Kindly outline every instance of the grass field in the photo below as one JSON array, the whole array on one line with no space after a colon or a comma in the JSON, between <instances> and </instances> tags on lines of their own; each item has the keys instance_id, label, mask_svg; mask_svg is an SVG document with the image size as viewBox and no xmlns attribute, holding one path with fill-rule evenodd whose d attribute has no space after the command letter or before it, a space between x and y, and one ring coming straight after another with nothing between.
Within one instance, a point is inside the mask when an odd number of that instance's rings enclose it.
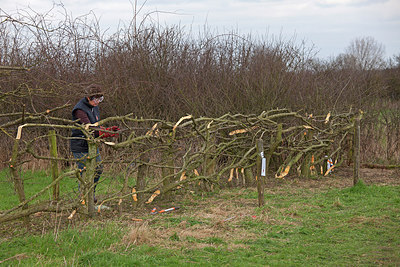
<instances>
[{"instance_id":1,"label":"grass field","mask_svg":"<svg viewBox=\"0 0 400 267\"><path fill-rule=\"evenodd\" d=\"M35 264L47 266L59 265L78 266L82 265L101 266L147 266L151 265L172 266L178 265L233 266L304 266L317 265L321 266L400 265L400 185L367 185L361 183L354 187L345 188L305 186L289 179L266 189L266 206L257 208L257 192L253 189L225 189L201 195L189 192L178 195L171 201L161 200L138 210L127 209L121 214L115 209L105 211L89 222L78 217L67 221L68 211L57 214L43 213L32 215L32 228L25 229L20 220L1 225L0 264L30 266ZM18 202L3 170L0 182L0 209L5 210ZM26 182L27 187L42 186L50 179L43 171L23 176L30 177ZM169 213L150 215L152 207L166 208L178 204L181 209ZM63 186L69 190L76 185L68 179ZM309 180L313 184L327 184L323 179ZM332 176L329 181L343 181L342 177ZM27 189L28 195L38 189ZM133 221L132 217L143 221Z\"/></svg>"}]
</instances>

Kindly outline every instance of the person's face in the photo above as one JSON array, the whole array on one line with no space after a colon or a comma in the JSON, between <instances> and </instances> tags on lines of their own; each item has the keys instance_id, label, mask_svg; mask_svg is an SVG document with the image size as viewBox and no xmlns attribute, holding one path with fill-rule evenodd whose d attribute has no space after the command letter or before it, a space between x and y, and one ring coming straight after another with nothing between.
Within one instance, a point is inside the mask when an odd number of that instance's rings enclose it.
<instances>
[{"instance_id":1,"label":"person's face","mask_svg":"<svg viewBox=\"0 0 400 267\"><path fill-rule=\"evenodd\" d=\"M88 101L91 106L98 106L100 102L102 102L104 98L103 96L90 96L92 97L88 97Z\"/></svg>"}]
</instances>

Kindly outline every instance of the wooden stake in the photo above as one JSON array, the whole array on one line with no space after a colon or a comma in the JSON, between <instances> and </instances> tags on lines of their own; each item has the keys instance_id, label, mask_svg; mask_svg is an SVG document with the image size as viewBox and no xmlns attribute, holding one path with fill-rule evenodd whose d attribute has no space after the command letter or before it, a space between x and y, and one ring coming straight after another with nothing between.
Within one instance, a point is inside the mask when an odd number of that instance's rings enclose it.
<instances>
[{"instance_id":1,"label":"wooden stake","mask_svg":"<svg viewBox=\"0 0 400 267\"><path fill-rule=\"evenodd\" d=\"M276 137L271 139L271 144L269 149L266 155L266 173L268 173L269 167L271 160L273 154L280 144L281 144L282 140L282 123L280 123L279 125L278 123Z\"/></svg>"},{"instance_id":2,"label":"wooden stake","mask_svg":"<svg viewBox=\"0 0 400 267\"><path fill-rule=\"evenodd\" d=\"M96 169L97 161L96 163L97 153L97 147L95 143L91 140L88 140L88 157L86 161L85 181L84 192L85 196L86 194L87 212L89 217L94 217L95 215L94 202L94 187L93 185L94 181L94 177L96 174Z\"/></svg>"},{"instance_id":3,"label":"wooden stake","mask_svg":"<svg viewBox=\"0 0 400 267\"><path fill-rule=\"evenodd\" d=\"M301 167L301 176L306 178L310 177L311 173L310 169L311 163L312 153L310 152L304 154L303 161ZM312 129L308 129L310 130L306 130L305 135L305 139L306 141L310 141L312 138L313 133Z\"/></svg>"},{"instance_id":4,"label":"wooden stake","mask_svg":"<svg viewBox=\"0 0 400 267\"><path fill-rule=\"evenodd\" d=\"M12 157L10 163L10 170L11 172L15 190L17 192L20 203L25 202L26 199L24 190L24 186L23 181L20 175L19 156L18 150L19 148L19 139L15 139L12 152ZM24 216L24 221L27 226L29 225L29 218L27 215L25 218ZM25 210L29 207L28 206L27 204L21 207L23 208L21 209Z\"/></svg>"},{"instance_id":5,"label":"wooden stake","mask_svg":"<svg viewBox=\"0 0 400 267\"><path fill-rule=\"evenodd\" d=\"M148 166L144 164L139 164L137 168L136 187L136 191L141 191L145 189L146 185L146 176L148 176ZM144 193L137 193L137 200L139 201L134 202L133 205L135 207L140 206L141 204L145 202L145 197ZM143 149L140 156L140 161L148 163L150 160L149 156L146 152L142 152L145 150Z\"/></svg>"},{"instance_id":6,"label":"wooden stake","mask_svg":"<svg viewBox=\"0 0 400 267\"><path fill-rule=\"evenodd\" d=\"M353 179L353 185L355 185L358 183L360 176L359 178L360 164L360 117L357 117L355 120L354 135L354 160Z\"/></svg>"},{"instance_id":7,"label":"wooden stake","mask_svg":"<svg viewBox=\"0 0 400 267\"><path fill-rule=\"evenodd\" d=\"M57 147L57 143L55 130L50 130L49 133L49 143L50 153L50 157L57 158L58 156ZM53 159L51 161L51 173L53 181L55 181L59 175L58 163L57 160ZM59 183L55 183L53 187L53 200L58 200L59 198Z\"/></svg>"},{"instance_id":8,"label":"wooden stake","mask_svg":"<svg viewBox=\"0 0 400 267\"><path fill-rule=\"evenodd\" d=\"M257 185L258 197L258 201L259 207L264 206L264 178L265 177L261 176L261 169L263 149L263 141L262 139L258 139L256 144L257 158L256 162L257 170L256 177Z\"/></svg>"}]
</instances>

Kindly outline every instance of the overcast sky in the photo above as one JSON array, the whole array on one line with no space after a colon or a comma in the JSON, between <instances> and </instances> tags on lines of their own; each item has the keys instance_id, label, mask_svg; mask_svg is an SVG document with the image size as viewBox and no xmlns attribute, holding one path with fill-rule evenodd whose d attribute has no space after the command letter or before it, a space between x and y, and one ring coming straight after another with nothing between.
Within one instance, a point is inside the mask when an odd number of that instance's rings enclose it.
<instances>
[{"instance_id":1,"label":"overcast sky","mask_svg":"<svg viewBox=\"0 0 400 267\"><path fill-rule=\"evenodd\" d=\"M250 33L255 36L269 35L282 36L288 39L296 36L296 40L305 40L308 47L314 45L320 58L327 58L343 53L352 40L358 37L370 36L380 43L384 45L387 57L400 54L400 0L146 0L137 0L138 7L145 3L139 15L144 15L154 11L163 11L151 16L161 24L170 26L179 24L187 29L192 28L196 32L205 26L219 33L229 32L236 30L243 34ZM71 15L76 17L93 11L100 20L103 29L110 28L111 32L119 22L129 23L133 17L135 0L65 0L61 1L57 0L0 0L0 8L11 14L18 9L25 9L29 7L39 13L50 10L54 4L62 4Z\"/></svg>"}]
</instances>

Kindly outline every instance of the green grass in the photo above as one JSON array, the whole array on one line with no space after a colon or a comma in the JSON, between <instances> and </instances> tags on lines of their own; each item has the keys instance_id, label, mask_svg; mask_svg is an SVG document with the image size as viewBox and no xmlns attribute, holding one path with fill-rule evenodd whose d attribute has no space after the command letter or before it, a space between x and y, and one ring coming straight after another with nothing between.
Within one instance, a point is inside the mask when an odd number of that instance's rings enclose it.
<instances>
[{"instance_id":1,"label":"green grass","mask_svg":"<svg viewBox=\"0 0 400 267\"><path fill-rule=\"evenodd\" d=\"M24 182L24 186L26 198L27 199L34 195L52 182L51 175L45 171L34 171L36 172L26 171L20 174ZM11 176L8 169L0 170L0 210L6 210L14 207L19 203L18 196L14 191ZM65 177L60 182L60 188L61 198L67 199L78 198L79 190L77 178ZM101 177L100 184L96 190L99 195L116 190L115 184L118 183L117 179L110 176L111 175L106 173ZM52 200L52 191L49 190L43 194L35 201Z\"/></svg>"},{"instance_id":2,"label":"green grass","mask_svg":"<svg viewBox=\"0 0 400 267\"><path fill-rule=\"evenodd\" d=\"M186 198L180 211L157 215L142 214L141 218L148 223L145 233L150 235L147 242L137 245L128 244L124 239L133 227L132 222L117 218L113 220L97 218L92 221L66 225L62 231L49 231L44 234L30 234L14 237L0 238L0 261L22 254L19 258L10 259L4 264L28 266L36 264L47 266L59 265L130 266L147 266L151 265L172 266L178 265L233 266L335 266L384 265L395 266L400 264L400 186L368 186L360 183L354 187L343 189L334 189L319 191L296 188L280 193L266 195L266 205L261 208L256 207L257 195L254 189L237 190L222 190L215 194L209 194L203 199L194 196L192 200ZM0 202L3 210L9 207L7 192L7 183L2 179ZM34 173L31 186L40 179L47 180L45 173ZM218 207L221 211L221 216L211 213L216 210L211 207ZM218 224L223 218L236 216L228 221Z\"/></svg>"},{"instance_id":3,"label":"green grass","mask_svg":"<svg viewBox=\"0 0 400 267\"><path fill-rule=\"evenodd\" d=\"M27 171L20 174L24 182L24 186L26 198L27 199L34 195L52 182L51 175L43 171L37 171L33 172ZM15 206L19 203L17 194L14 191L11 176L7 168L0 171L0 196L7 196L0 203L0 210L4 210L9 209ZM75 179L66 177L60 183L60 191L63 197L71 198L77 196L78 192L78 184ZM53 191L49 190L46 192L37 199L37 201L50 200L52 199L52 192Z\"/></svg>"},{"instance_id":4,"label":"green grass","mask_svg":"<svg viewBox=\"0 0 400 267\"><path fill-rule=\"evenodd\" d=\"M205 222L188 217L171 217L164 220L162 220L168 222L167 226L172 225L178 225L183 222L185 222L190 226L192 226L198 224L204 224Z\"/></svg>"}]
</instances>

